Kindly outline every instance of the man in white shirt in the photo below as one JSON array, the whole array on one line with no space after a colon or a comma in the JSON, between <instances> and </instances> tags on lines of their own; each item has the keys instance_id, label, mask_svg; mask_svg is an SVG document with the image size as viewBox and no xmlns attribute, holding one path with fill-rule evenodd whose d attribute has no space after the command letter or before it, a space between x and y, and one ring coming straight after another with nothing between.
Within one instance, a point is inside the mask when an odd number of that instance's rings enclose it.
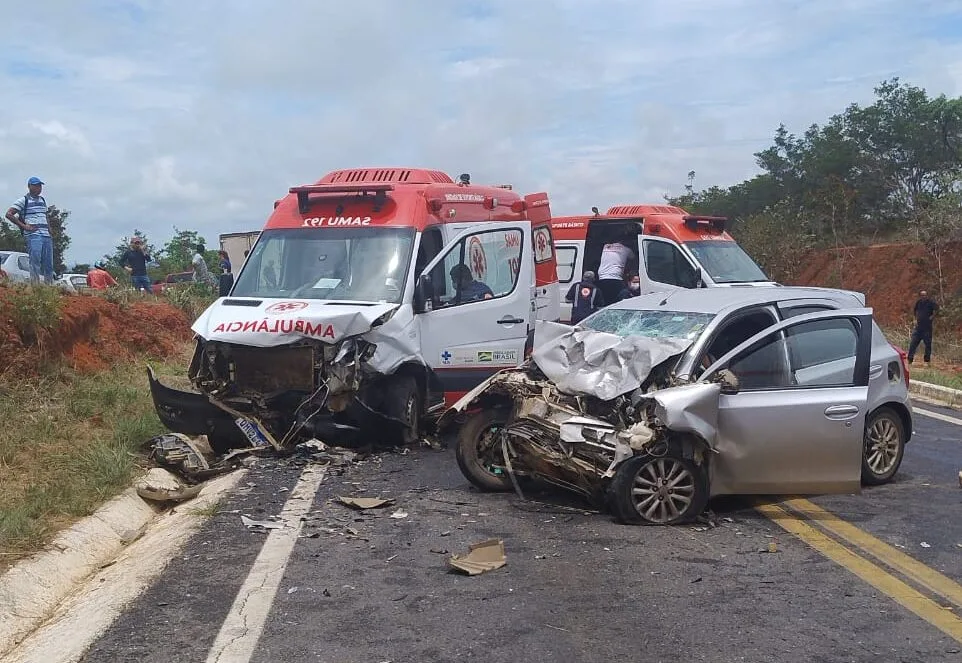
<instances>
[{"instance_id":1,"label":"man in white shirt","mask_svg":"<svg viewBox=\"0 0 962 663\"><path fill-rule=\"evenodd\" d=\"M205 283L213 288L217 288L217 283L209 270L204 257L205 249L204 244L200 243L196 247L196 252L192 258L193 276L194 282Z\"/></svg>"},{"instance_id":2,"label":"man in white shirt","mask_svg":"<svg viewBox=\"0 0 962 663\"><path fill-rule=\"evenodd\" d=\"M625 234L617 241L605 244L602 251L598 273L598 284L605 302L615 302L619 300L619 295L625 287L624 275L626 266L629 260L634 256L634 252L625 244L634 237L629 234Z\"/></svg>"}]
</instances>

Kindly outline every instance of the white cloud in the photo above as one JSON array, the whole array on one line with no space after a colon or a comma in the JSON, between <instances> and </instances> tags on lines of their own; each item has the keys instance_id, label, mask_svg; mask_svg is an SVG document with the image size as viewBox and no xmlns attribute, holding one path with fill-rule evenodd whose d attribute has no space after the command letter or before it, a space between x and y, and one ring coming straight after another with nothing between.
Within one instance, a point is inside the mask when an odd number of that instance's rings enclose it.
<instances>
[{"instance_id":1,"label":"white cloud","mask_svg":"<svg viewBox=\"0 0 962 663\"><path fill-rule=\"evenodd\" d=\"M762 0L525 0L313 2L309 0L222 3L38 0L30 13L7 17L7 48L0 57L0 133L0 197L17 197L30 174L45 178L48 201L71 210L72 259L86 261L103 254L136 226L161 242L177 227L198 229L215 245L217 233L258 228L290 185L314 181L333 168L363 165L419 165L473 175L474 181L509 182L519 191L548 190L556 214L578 213L616 203L658 201L667 190L678 192L693 169L699 186L734 183L755 173L753 152L766 148L780 121L797 132L854 102L868 102L875 84L895 74L936 94L962 95L962 3L955 0L825 0L769 2Z\"/></svg>"}]
</instances>

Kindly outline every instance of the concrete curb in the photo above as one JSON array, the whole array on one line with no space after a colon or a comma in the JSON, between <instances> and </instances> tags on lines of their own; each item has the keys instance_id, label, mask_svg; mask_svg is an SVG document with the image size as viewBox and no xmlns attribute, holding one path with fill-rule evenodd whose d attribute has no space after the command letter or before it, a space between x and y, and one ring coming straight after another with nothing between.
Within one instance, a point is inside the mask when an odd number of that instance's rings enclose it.
<instances>
[{"instance_id":1,"label":"concrete curb","mask_svg":"<svg viewBox=\"0 0 962 663\"><path fill-rule=\"evenodd\" d=\"M133 488L129 488L92 514L60 533L46 549L17 564L0 577L0 659L46 620L62 601L70 595L81 582L116 559L127 546L144 535L149 525L165 512L142 499ZM178 505L188 507L194 499ZM198 497L206 494L206 485Z\"/></svg>"},{"instance_id":2,"label":"concrete curb","mask_svg":"<svg viewBox=\"0 0 962 663\"><path fill-rule=\"evenodd\" d=\"M929 383L910 380L909 390L911 394L916 395L936 401L950 407L957 407L962 406L962 390L959 390Z\"/></svg>"}]
</instances>

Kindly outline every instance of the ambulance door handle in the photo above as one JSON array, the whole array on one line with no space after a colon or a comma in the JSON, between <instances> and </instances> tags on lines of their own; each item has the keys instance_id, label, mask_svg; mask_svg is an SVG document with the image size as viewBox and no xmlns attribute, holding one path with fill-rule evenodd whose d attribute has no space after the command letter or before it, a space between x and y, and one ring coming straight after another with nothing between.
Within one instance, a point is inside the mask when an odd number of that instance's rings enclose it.
<instances>
[{"instance_id":1,"label":"ambulance door handle","mask_svg":"<svg viewBox=\"0 0 962 663\"><path fill-rule=\"evenodd\" d=\"M499 324L520 324L525 322L525 319L513 317L509 315L506 315L496 322Z\"/></svg>"}]
</instances>

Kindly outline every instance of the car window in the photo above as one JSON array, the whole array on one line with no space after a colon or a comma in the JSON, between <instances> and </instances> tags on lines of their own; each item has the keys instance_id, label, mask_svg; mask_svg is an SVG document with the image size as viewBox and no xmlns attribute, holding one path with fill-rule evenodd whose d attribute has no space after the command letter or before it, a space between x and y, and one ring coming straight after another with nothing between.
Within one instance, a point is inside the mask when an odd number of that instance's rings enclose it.
<instances>
[{"instance_id":1,"label":"car window","mask_svg":"<svg viewBox=\"0 0 962 663\"><path fill-rule=\"evenodd\" d=\"M503 297L512 293L517 283L523 249L523 232L518 229L500 229L470 234L449 249L444 258L432 269L431 280L435 297L434 308L455 306L481 300Z\"/></svg>"},{"instance_id":2,"label":"car window","mask_svg":"<svg viewBox=\"0 0 962 663\"><path fill-rule=\"evenodd\" d=\"M834 308L827 305L802 305L788 308L780 308L784 319L825 311L832 310Z\"/></svg>"},{"instance_id":3,"label":"car window","mask_svg":"<svg viewBox=\"0 0 962 663\"><path fill-rule=\"evenodd\" d=\"M774 333L758 344L734 357L728 366L729 370L735 374L738 379L740 391L783 388L792 386L791 372L787 363L784 340L782 333Z\"/></svg>"},{"instance_id":4,"label":"car window","mask_svg":"<svg viewBox=\"0 0 962 663\"><path fill-rule=\"evenodd\" d=\"M777 323L773 314L768 309L758 309L743 312L728 319L718 328L704 353L699 359L693 372L694 377L700 376L701 372L723 356L760 332Z\"/></svg>"},{"instance_id":5,"label":"car window","mask_svg":"<svg viewBox=\"0 0 962 663\"><path fill-rule=\"evenodd\" d=\"M740 390L759 390L798 387L828 387L854 384L856 358L858 343L858 331L853 321L844 318L811 321L788 327L784 332L776 332L733 358L728 367L738 378Z\"/></svg>"},{"instance_id":6,"label":"car window","mask_svg":"<svg viewBox=\"0 0 962 663\"><path fill-rule=\"evenodd\" d=\"M692 288L696 287L693 270L689 262L675 245L666 242L651 240L644 240L643 244L645 259L645 268L649 279L656 282L687 288Z\"/></svg>"},{"instance_id":7,"label":"car window","mask_svg":"<svg viewBox=\"0 0 962 663\"><path fill-rule=\"evenodd\" d=\"M20 270L25 271L29 271L29 256L18 256L18 266Z\"/></svg>"},{"instance_id":8,"label":"car window","mask_svg":"<svg viewBox=\"0 0 962 663\"><path fill-rule=\"evenodd\" d=\"M789 328L787 332L787 344L796 384L803 386L832 386L853 384L858 342L858 330L850 319L830 319L813 321Z\"/></svg>"},{"instance_id":9,"label":"car window","mask_svg":"<svg viewBox=\"0 0 962 663\"><path fill-rule=\"evenodd\" d=\"M578 251L577 247L556 247L555 251L557 258L557 270L558 278L560 283L569 283L573 280Z\"/></svg>"}]
</instances>

